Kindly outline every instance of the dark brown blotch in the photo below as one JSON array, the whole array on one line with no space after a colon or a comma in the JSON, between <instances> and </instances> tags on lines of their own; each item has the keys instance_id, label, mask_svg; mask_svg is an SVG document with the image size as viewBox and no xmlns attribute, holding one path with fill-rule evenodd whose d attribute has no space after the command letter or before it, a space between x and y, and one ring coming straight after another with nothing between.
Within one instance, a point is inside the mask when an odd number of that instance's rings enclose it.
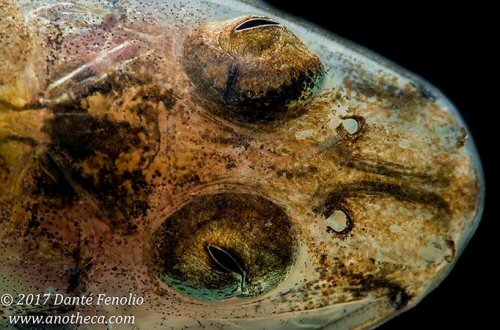
<instances>
[{"instance_id":1,"label":"dark brown blotch","mask_svg":"<svg viewBox=\"0 0 500 330\"><path fill-rule=\"evenodd\" d=\"M71 204L74 200L90 195L100 206L100 211L110 218L111 223L121 226L125 224L129 230L134 230L133 218L143 215L149 209L148 202L148 197L151 187L147 180L147 169L159 143L159 137L156 133L145 126L134 126L127 122L119 122L111 120L105 116L99 117L84 112L77 114L69 113L59 113L49 122L45 125L44 130L51 138L51 142L38 164L39 170L34 193L62 201L63 206ZM118 160L133 152L139 153L140 160L132 168L119 164Z\"/></svg>"}]
</instances>

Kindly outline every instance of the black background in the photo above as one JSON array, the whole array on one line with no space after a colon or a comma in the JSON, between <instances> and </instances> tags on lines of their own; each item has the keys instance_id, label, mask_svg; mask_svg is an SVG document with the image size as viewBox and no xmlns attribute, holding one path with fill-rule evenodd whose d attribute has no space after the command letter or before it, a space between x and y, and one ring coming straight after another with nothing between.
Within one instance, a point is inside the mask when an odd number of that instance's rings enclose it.
<instances>
[{"instance_id":1,"label":"black background","mask_svg":"<svg viewBox=\"0 0 500 330\"><path fill-rule=\"evenodd\" d=\"M493 268L499 263L498 250L499 241L494 212L498 194L497 176L493 162L494 153L498 148L498 123L491 117L498 109L497 84L495 80L498 70L492 45L500 40L499 36L493 37L494 9L486 7L479 2L453 2L449 7L437 7L435 3L401 1L398 5L381 5L377 0L368 5L358 2L345 3L331 2L328 7L325 1L303 1L296 3L273 1L268 2L283 10L312 22L345 38L366 47L423 77L444 92L457 106L467 123L478 148L485 172L487 185L486 208L479 228L448 278L416 307L385 324L380 329L466 329L490 329L499 327L500 311L496 311L499 275Z\"/></svg>"}]
</instances>

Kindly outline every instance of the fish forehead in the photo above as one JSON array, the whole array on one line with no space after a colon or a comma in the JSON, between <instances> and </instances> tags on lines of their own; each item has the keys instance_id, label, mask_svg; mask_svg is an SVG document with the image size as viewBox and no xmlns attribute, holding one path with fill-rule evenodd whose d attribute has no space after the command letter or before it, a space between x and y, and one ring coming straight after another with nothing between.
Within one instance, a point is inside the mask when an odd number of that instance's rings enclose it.
<instances>
[{"instance_id":1,"label":"fish forehead","mask_svg":"<svg viewBox=\"0 0 500 330\"><path fill-rule=\"evenodd\" d=\"M417 299L437 283L450 269L476 225L480 214L482 176L474 147L456 110L438 91L422 80L367 52L258 4L231 1L203 2L174 1L165 3L159 1L106 3L89 1L72 3L20 1L21 10L28 23L37 17L51 21L54 9L64 39L69 35L84 36L117 26L125 33L105 50L83 42L84 51L68 58L77 60L84 55L89 63L104 54L104 69L93 67L93 76L109 75L105 66L117 67L132 58L133 69L149 79L113 83L124 88L116 94L92 93L85 98L85 107L92 115L81 120L70 119L74 114L57 115L51 110L43 120L40 139L66 153L52 155L53 161L61 163L67 154L81 167L85 178L96 175L94 166L116 165L111 174L112 187L77 181L88 204L104 207L104 214L92 214L97 219L85 229L89 232L114 232L98 246L109 253L85 252L88 258L101 259L149 239L151 233L194 196L217 192L246 192L264 196L283 208L300 231L301 250L297 263L307 265L299 272L292 273L282 285L281 296L266 295L259 302L199 303L175 295L152 293L151 287L158 284L147 276L140 276L153 300L181 315L168 321L175 326L190 325L195 315L207 322L226 325L225 318L243 326L256 318L247 316L250 309L276 326L285 324L291 327L304 320L316 325L351 326L369 326L406 308L407 299ZM183 42L193 28L208 21L222 21L251 14L271 17L292 30L321 60L326 69L323 89L302 116L275 125L239 124L210 114L191 94L190 83L181 66ZM57 101L71 88L78 90L80 82L75 83L73 74L82 64L63 61L54 65L47 84L39 87L46 102ZM353 218L354 226L348 234L337 235L328 230L328 212L341 207ZM146 243L124 257L106 260L134 273L144 269L144 251L149 248ZM70 136L90 144L101 156L70 154L70 147L84 148L84 144L68 143ZM132 278L96 266L93 275L130 284ZM131 189L133 198L111 195L107 204L99 204L102 192ZM136 116L134 105L151 107L152 118ZM347 120L355 120L360 134L354 137L346 134ZM112 13L124 13L122 25L106 25ZM90 137L80 131L89 126L108 133ZM143 326L162 323L144 310ZM84 217L81 210L66 208L67 218ZM52 37L42 41L50 49L62 50ZM62 237L71 246L77 239L70 233ZM119 100L132 107L110 106ZM130 237L124 244L113 236ZM77 27L76 34L65 29L73 25ZM54 36L53 28L40 34ZM148 204L144 212L135 213L142 205ZM146 17L146 25L134 24ZM113 223L100 218L124 220ZM103 111L110 111L104 120L101 116ZM121 148L108 148L111 143ZM202 311L208 304L210 312ZM84 16L89 23L81 23Z\"/></svg>"}]
</instances>

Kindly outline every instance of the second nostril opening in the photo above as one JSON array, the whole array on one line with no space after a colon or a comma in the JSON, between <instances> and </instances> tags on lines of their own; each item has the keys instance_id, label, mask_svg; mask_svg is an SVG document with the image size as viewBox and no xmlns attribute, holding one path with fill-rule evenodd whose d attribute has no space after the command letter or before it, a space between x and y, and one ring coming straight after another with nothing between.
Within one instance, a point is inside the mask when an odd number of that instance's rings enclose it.
<instances>
[{"instance_id":1,"label":"second nostril opening","mask_svg":"<svg viewBox=\"0 0 500 330\"><path fill-rule=\"evenodd\" d=\"M343 123L344 127L349 134L351 135L355 134L359 131L360 127L359 126L358 121L352 118L349 118L343 121Z\"/></svg>"},{"instance_id":2,"label":"second nostril opening","mask_svg":"<svg viewBox=\"0 0 500 330\"><path fill-rule=\"evenodd\" d=\"M345 235L351 231L353 227L353 222L351 217L347 211L342 209L334 209L325 219L325 223L327 227L327 232L332 234Z\"/></svg>"},{"instance_id":3,"label":"second nostril opening","mask_svg":"<svg viewBox=\"0 0 500 330\"><path fill-rule=\"evenodd\" d=\"M343 232L348 226L348 224L349 220L347 215L343 211L339 210L335 210L326 220L327 225L334 231L338 233Z\"/></svg>"},{"instance_id":4,"label":"second nostril opening","mask_svg":"<svg viewBox=\"0 0 500 330\"><path fill-rule=\"evenodd\" d=\"M341 135L355 137L355 136L359 136L362 131L365 127L365 120L364 118L360 116L355 115L353 116L349 116L341 117L341 121L340 124L336 129Z\"/></svg>"}]
</instances>

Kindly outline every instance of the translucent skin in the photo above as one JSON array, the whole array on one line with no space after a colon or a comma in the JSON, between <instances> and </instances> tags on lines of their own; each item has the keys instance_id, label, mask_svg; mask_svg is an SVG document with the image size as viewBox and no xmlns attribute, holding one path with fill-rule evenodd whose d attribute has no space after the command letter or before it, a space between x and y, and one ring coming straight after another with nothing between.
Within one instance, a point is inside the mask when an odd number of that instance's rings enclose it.
<instances>
[{"instance_id":1,"label":"translucent skin","mask_svg":"<svg viewBox=\"0 0 500 330\"><path fill-rule=\"evenodd\" d=\"M420 79L375 56L262 6L234 1L109 1L80 1L76 4L53 1L0 1L0 233L1 293L41 293L54 290L69 296L105 293L124 297L131 292L146 299L144 305L131 307L76 306L70 309L38 308L43 313L135 314L136 328L149 329L170 327L245 328L277 328L330 327L338 329L371 328L416 304L448 274L479 222L483 199L482 171L472 142L456 110L439 92ZM198 196L221 194L251 194L268 200L286 214L298 243L294 263L277 285L258 296L207 301L182 293L164 281L156 259L161 226ZM280 25L251 30L254 49L261 50L265 31L303 50L292 57L274 50L285 70L275 74L290 78L308 63L321 62L322 77L313 90L304 89L301 98L277 97L276 110L282 115L263 119L234 113L234 103L216 97L187 70L186 42L206 25L234 29L250 15L269 17ZM199 237L207 244L216 241L234 250L248 268L254 246L235 233L241 223L227 221ZM229 82L225 61L216 61L224 52L245 45L245 33L232 45L216 30L203 36L206 44L222 52L198 63L212 70L213 81ZM241 91L269 91L287 79L256 79L240 74ZM199 272L229 276L209 263L209 254L201 257ZM279 67L264 59L259 67L250 60L239 72ZM32 308L1 308L1 315L27 314ZM346 224L336 223L335 211L345 214ZM272 262L248 273L264 274ZM254 243L263 237L257 234L244 237ZM258 114L263 102L252 100ZM223 214L225 206L214 206Z\"/></svg>"}]
</instances>

